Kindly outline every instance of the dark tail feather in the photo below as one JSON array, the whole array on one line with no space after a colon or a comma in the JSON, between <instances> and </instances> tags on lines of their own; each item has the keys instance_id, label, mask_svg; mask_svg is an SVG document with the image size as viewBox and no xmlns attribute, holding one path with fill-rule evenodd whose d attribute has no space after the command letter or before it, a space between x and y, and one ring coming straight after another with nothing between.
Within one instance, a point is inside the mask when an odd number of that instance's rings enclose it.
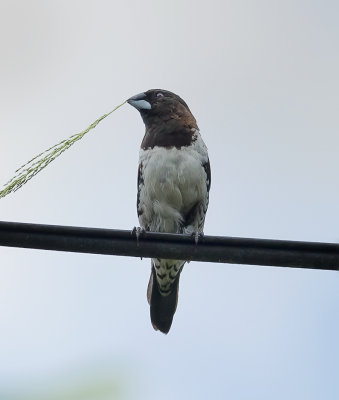
<instances>
[{"instance_id":1,"label":"dark tail feather","mask_svg":"<svg viewBox=\"0 0 339 400\"><path fill-rule=\"evenodd\" d=\"M170 294L166 296L161 295L156 278L154 268L152 265L152 270L148 286L147 295L148 301L150 305L150 313L152 325L155 330L159 330L164 333L167 334L169 331L172 323L173 317L177 307L178 297L179 283L180 273L177 277L171 288L172 290Z\"/></svg>"}]
</instances>

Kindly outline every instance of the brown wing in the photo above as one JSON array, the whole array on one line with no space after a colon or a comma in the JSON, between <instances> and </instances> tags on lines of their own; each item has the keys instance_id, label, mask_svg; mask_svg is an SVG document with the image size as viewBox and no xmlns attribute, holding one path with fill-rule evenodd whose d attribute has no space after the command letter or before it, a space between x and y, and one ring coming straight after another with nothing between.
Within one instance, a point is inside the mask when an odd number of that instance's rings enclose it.
<instances>
[{"instance_id":1,"label":"brown wing","mask_svg":"<svg viewBox=\"0 0 339 400\"><path fill-rule=\"evenodd\" d=\"M204 164L202 165L206 173L207 177L207 191L209 192L211 184L211 173L210 164L209 160Z\"/></svg>"},{"instance_id":2,"label":"brown wing","mask_svg":"<svg viewBox=\"0 0 339 400\"><path fill-rule=\"evenodd\" d=\"M140 217L142 215L143 211L140 206L140 186L144 184L144 180L142 170L143 172L143 166L141 162L139 165L138 171L137 188L137 209L138 217Z\"/></svg>"},{"instance_id":3,"label":"brown wing","mask_svg":"<svg viewBox=\"0 0 339 400\"><path fill-rule=\"evenodd\" d=\"M206 173L206 183L207 189L206 198L199 202L194 205L185 216L185 220L183 226L183 230L185 233L185 228L192 226L200 232L202 232L207 211L209 200L209 192L211 184L211 172L209 160L204 164L202 166Z\"/></svg>"}]
</instances>

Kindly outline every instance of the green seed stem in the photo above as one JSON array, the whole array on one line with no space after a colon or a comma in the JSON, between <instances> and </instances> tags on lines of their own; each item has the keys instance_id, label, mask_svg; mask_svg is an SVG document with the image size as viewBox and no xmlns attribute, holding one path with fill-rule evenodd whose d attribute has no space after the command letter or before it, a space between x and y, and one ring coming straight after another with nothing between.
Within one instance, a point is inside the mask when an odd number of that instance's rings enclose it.
<instances>
[{"instance_id":1,"label":"green seed stem","mask_svg":"<svg viewBox=\"0 0 339 400\"><path fill-rule=\"evenodd\" d=\"M73 134L67 139L63 140L44 151L39 154L24 164L15 171L15 175L4 185L4 189L0 190L0 199L6 196L10 193L16 191L42 170L65 151L78 141L83 138L86 133L93 129L104 119L127 102L126 101L115 107L113 110L97 119L84 130L77 134Z\"/></svg>"}]
</instances>

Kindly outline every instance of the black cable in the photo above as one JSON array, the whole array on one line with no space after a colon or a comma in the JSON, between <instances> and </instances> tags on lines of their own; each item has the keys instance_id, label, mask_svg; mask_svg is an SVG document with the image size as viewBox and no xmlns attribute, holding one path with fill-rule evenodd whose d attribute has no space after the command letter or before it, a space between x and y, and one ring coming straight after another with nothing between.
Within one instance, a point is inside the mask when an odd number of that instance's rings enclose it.
<instances>
[{"instance_id":1,"label":"black cable","mask_svg":"<svg viewBox=\"0 0 339 400\"><path fill-rule=\"evenodd\" d=\"M4 246L85 253L154 258L164 258L226 263L319 269L323 270L339 270L339 244L277 240L208 236L201 237L197 245L194 238L186 235L155 233L148 232L140 235L139 239L131 231L50 225L9 222L0 222L0 246Z\"/></svg>"}]
</instances>

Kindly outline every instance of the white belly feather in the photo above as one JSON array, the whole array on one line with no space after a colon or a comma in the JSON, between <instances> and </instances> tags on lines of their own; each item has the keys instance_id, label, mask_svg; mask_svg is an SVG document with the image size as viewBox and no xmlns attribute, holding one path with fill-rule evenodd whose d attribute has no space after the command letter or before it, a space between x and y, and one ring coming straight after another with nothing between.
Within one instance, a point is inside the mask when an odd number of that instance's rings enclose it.
<instances>
[{"instance_id":1,"label":"white belly feather","mask_svg":"<svg viewBox=\"0 0 339 400\"><path fill-rule=\"evenodd\" d=\"M175 233L179 231L185 215L196 203L205 201L207 197L206 173L202 165L208 160L207 149L202 140L199 133L197 131L197 140L189 146L178 149L174 147L169 149L157 146L152 149L140 150L140 163L142 163L143 177L143 182L140 186L139 208L142 212L139 218L141 226L147 227L152 231Z\"/></svg>"}]
</instances>

